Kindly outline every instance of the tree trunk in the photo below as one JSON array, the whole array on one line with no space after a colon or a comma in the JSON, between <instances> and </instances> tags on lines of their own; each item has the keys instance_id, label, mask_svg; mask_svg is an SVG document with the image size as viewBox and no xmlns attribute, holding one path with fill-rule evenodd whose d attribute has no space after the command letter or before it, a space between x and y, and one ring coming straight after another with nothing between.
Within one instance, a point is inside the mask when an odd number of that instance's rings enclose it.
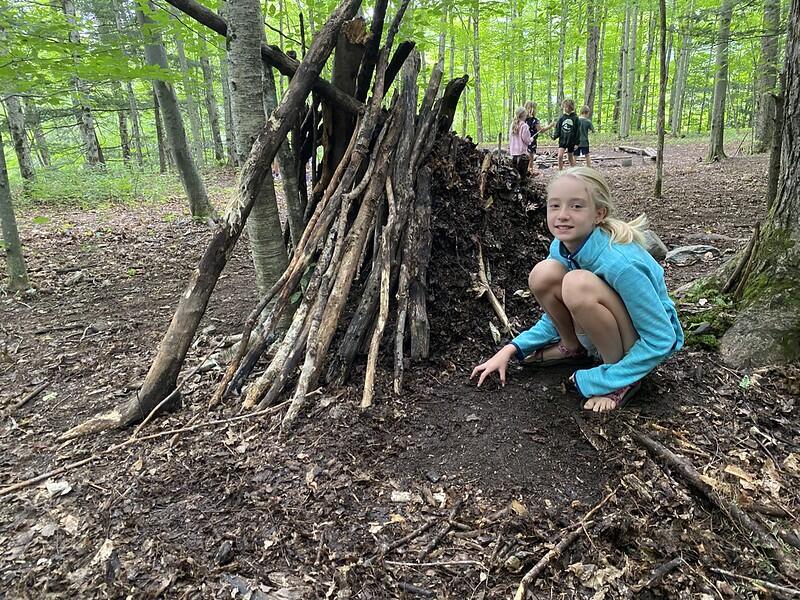
<instances>
[{"instance_id":1,"label":"tree trunk","mask_svg":"<svg viewBox=\"0 0 800 600\"><path fill-rule=\"evenodd\" d=\"M35 175L32 157L27 136L25 130L25 119L19 97L11 95L5 98L8 120L8 126L11 133L15 151L17 156L20 173L23 179L27 181L32 181ZM2 167L5 169L5 162Z\"/></svg>"},{"instance_id":2,"label":"tree trunk","mask_svg":"<svg viewBox=\"0 0 800 600\"><path fill-rule=\"evenodd\" d=\"M622 28L619 57L616 82L615 83L615 94L612 121L613 119L613 129L618 135L620 131L620 120L622 112L622 106L623 90L625 78L625 66L627 62L627 47L628 25L628 10L626 7L625 18Z\"/></svg>"},{"instance_id":3,"label":"tree trunk","mask_svg":"<svg viewBox=\"0 0 800 600\"><path fill-rule=\"evenodd\" d=\"M73 89L72 102L78 127L81 134L87 164L93 166L106 164L96 135L93 117L87 101L87 94L84 83L77 75L73 75L71 79ZM62 6L69 26L69 40L74 49L80 44L80 40L75 17L75 9L73 0L63 0ZM73 59L76 69L78 61L77 50L73 50Z\"/></svg>"},{"instance_id":4,"label":"tree trunk","mask_svg":"<svg viewBox=\"0 0 800 600\"><path fill-rule=\"evenodd\" d=\"M598 106L594 122L595 126L598 130L601 128L603 120L604 94L604 51L605 41L606 23L604 17L601 27L598 57L598 78L597 89L598 87L597 100Z\"/></svg>"},{"instance_id":5,"label":"tree trunk","mask_svg":"<svg viewBox=\"0 0 800 600\"><path fill-rule=\"evenodd\" d=\"M236 145L231 108L229 78L227 64L227 57L223 54L220 58L220 76L222 81L223 101L224 112L227 164L230 166L238 166L238 162L236 156Z\"/></svg>"},{"instance_id":6,"label":"tree trunk","mask_svg":"<svg viewBox=\"0 0 800 600\"><path fill-rule=\"evenodd\" d=\"M126 85L128 101L131 118L132 140L136 154L137 165L142 166L143 162L143 150L142 131L136 97L133 88L132 84L129 80Z\"/></svg>"},{"instance_id":7,"label":"tree trunk","mask_svg":"<svg viewBox=\"0 0 800 600\"><path fill-rule=\"evenodd\" d=\"M126 86L127 102L131 120L131 134L130 141L132 142L136 157L137 164L141 167L144 159L142 145L142 130L136 98L131 81L126 81ZM128 16L127 10L116 1L112 0L112 4L117 32L124 37L130 34L126 30L125 21ZM123 53L127 56L133 58L133 53L127 45L123 44Z\"/></svg>"},{"instance_id":8,"label":"tree trunk","mask_svg":"<svg viewBox=\"0 0 800 600\"><path fill-rule=\"evenodd\" d=\"M645 69L641 85L639 101L637 107L634 128L638 131L642 130L643 116L646 111L648 95L650 83L650 74L656 26L656 20L651 13L650 23L648 29L648 41L645 59Z\"/></svg>"},{"instance_id":9,"label":"tree trunk","mask_svg":"<svg viewBox=\"0 0 800 600\"><path fill-rule=\"evenodd\" d=\"M203 181L189 151L184 128L176 95L173 86L164 80L154 80L153 84L157 98L171 155L188 198L192 217L202 220L213 215L214 211L208 199ZM150 35L146 36L145 55L147 64L167 70L167 58L158 32L152 30ZM137 10L137 17L143 29L147 26L152 27L153 21L140 10Z\"/></svg>"},{"instance_id":10,"label":"tree trunk","mask_svg":"<svg viewBox=\"0 0 800 600\"><path fill-rule=\"evenodd\" d=\"M771 128L773 133L773 137L770 150L770 157L768 171L768 184L766 196L766 200L767 212L771 209L777 196L778 184L780 177L780 173L784 116L785 85L783 74L780 77L780 87L779 94L772 97L772 106L771 111L774 116L774 122Z\"/></svg>"},{"instance_id":11,"label":"tree trunk","mask_svg":"<svg viewBox=\"0 0 800 600\"><path fill-rule=\"evenodd\" d=\"M475 113L476 123L476 134L478 144L482 144L484 139L481 92L480 63L479 20L480 13L479 0L473 0L472 9L473 31L473 58L474 80Z\"/></svg>"},{"instance_id":12,"label":"tree trunk","mask_svg":"<svg viewBox=\"0 0 800 600\"><path fill-rule=\"evenodd\" d=\"M659 86L657 128L658 143L657 141L656 176L654 191L654 198L662 198L663 166L663 160L665 131L666 91L668 72L666 41L667 32L666 27L666 0L659 0Z\"/></svg>"},{"instance_id":13,"label":"tree trunk","mask_svg":"<svg viewBox=\"0 0 800 600\"><path fill-rule=\"evenodd\" d=\"M771 96L775 91L777 79L777 67L780 18L780 0L764 0L763 33L761 41L761 53L755 92L757 103L753 152L759 153L764 152L770 147L772 137L772 128L774 116L769 109L773 107Z\"/></svg>"},{"instance_id":14,"label":"tree trunk","mask_svg":"<svg viewBox=\"0 0 800 600\"><path fill-rule=\"evenodd\" d=\"M277 157L281 175L281 179L287 211L287 218L292 245L296 248L304 229L304 219L305 205L301 200L298 183L296 160L287 140L280 146ZM263 72L264 107L266 116L270 116L278 104L276 87L272 67L262 62Z\"/></svg>"},{"instance_id":15,"label":"tree trunk","mask_svg":"<svg viewBox=\"0 0 800 600\"><path fill-rule=\"evenodd\" d=\"M295 121L297 113L318 77L324 63L333 48L338 30L344 21L352 17L360 4L359 0L342 0L323 28L314 39L306 56L298 68L281 102L254 143L249 157L243 166L232 208L210 242L180 299L178 306L141 389L123 406L80 425L61 436L68 438L130 424L150 413L176 386L178 375L215 285L240 235L252 208L260 194L260 186L281 144Z\"/></svg>"},{"instance_id":16,"label":"tree trunk","mask_svg":"<svg viewBox=\"0 0 800 600\"><path fill-rule=\"evenodd\" d=\"M800 0L791 0L785 66L785 96L780 175L777 196L765 220L751 258L750 273L743 285L742 308L735 322L722 339L721 352L726 361L738 368L787 363L800 359L800 300L797 293L800 284Z\"/></svg>"},{"instance_id":17,"label":"tree trunk","mask_svg":"<svg viewBox=\"0 0 800 600\"><path fill-rule=\"evenodd\" d=\"M241 164L246 161L255 140L266 124L263 81L263 69L260 54L260 47L263 36L263 29L260 25L262 18L258 0L234 0L227 3L226 12L228 23L227 53L232 100L232 113L237 142L237 153ZM258 291L262 296L269 290L287 266L287 256L279 220L272 171L266 170L260 185L260 190L247 223L248 235Z\"/></svg>"},{"instance_id":18,"label":"tree trunk","mask_svg":"<svg viewBox=\"0 0 800 600\"><path fill-rule=\"evenodd\" d=\"M670 130L673 137L680 135L682 120L683 101L685 94L685 90L688 73L689 57L691 49L691 39L687 30L681 37L681 45L676 63L676 72L671 92L671 99Z\"/></svg>"},{"instance_id":19,"label":"tree trunk","mask_svg":"<svg viewBox=\"0 0 800 600\"><path fill-rule=\"evenodd\" d=\"M598 60L598 50L600 34L600 29L597 16L597 8L595 4L595 0L588 0L587 5L587 15L588 19L586 53L586 74L584 86L584 102L589 108L590 116L594 111L595 88L597 76Z\"/></svg>"},{"instance_id":20,"label":"tree trunk","mask_svg":"<svg viewBox=\"0 0 800 600\"><path fill-rule=\"evenodd\" d=\"M561 0L561 13L559 35L558 70L558 79L556 100L559 107L565 98L564 83L564 77L566 34L566 30L569 5L567 0Z\"/></svg>"},{"instance_id":21,"label":"tree trunk","mask_svg":"<svg viewBox=\"0 0 800 600\"><path fill-rule=\"evenodd\" d=\"M183 40L180 36L175 36L174 40L176 45L176 50L178 57L186 103L186 107L189 119L192 136L191 137L191 145L192 155L196 164L201 166L205 163L205 159L202 128L200 116L199 108L195 99L194 88L188 62L186 58Z\"/></svg>"},{"instance_id":22,"label":"tree trunk","mask_svg":"<svg viewBox=\"0 0 800 600\"><path fill-rule=\"evenodd\" d=\"M163 123L159 106L155 85L153 83L153 98L154 118L156 131L159 160L159 172L162 174L166 173L168 169L168 161L167 157L168 153L167 144L165 140Z\"/></svg>"},{"instance_id":23,"label":"tree trunk","mask_svg":"<svg viewBox=\"0 0 800 600\"><path fill-rule=\"evenodd\" d=\"M374 7L370 29L370 38L366 42L363 56L357 79L356 92L355 98L363 103L368 95L375 67L377 62L388 2L388 0L377 0Z\"/></svg>"},{"instance_id":24,"label":"tree trunk","mask_svg":"<svg viewBox=\"0 0 800 600\"><path fill-rule=\"evenodd\" d=\"M9 276L9 289L13 291L25 290L29 287L27 272L13 208L2 137L0 134L0 222L4 252L6 256L7 268Z\"/></svg>"},{"instance_id":25,"label":"tree trunk","mask_svg":"<svg viewBox=\"0 0 800 600\"><path fill-rule=\"evenodd\" d=\"M365 21L360 17L344 25L339 34L334 56L331 83L343 92L352 96L356 91L358 71L364 55L368 38ZM346 150L355 127L355 116L339 108L334 104L323 100L322 106L323 122L322 143L324 150L322 161L322 172L317 189L325 189Z\"/></svg>"},{"instance_id":26,"label":"tree trunk","mask_svg":"<svg viewBox=\"0 0 800 600\"><path fill-rule=\"evenodd\" d=\"M169 4L177 8L212 30L223 36L227 35L227 26L224 19L195 0L166 0ZM328 101L335 103L343 109L355 115L363 113L365 106L353 97L343 93L330 83L318 77L314 83L313 90ZM284 75L292 78L298 67L298 61L286 55L276 46L261 44L261 57Z\"/></svg>"},{"instance_id":27,"label":"tree trunk","mask_svg":"<svg viewBox=\"0 0 800 600\"><path fill-rule=\"evenodd\" d=\"M50 166L51 162L48 144L41 126L40 118L38 110L34 102L30 98L26 97L24 103L25 120L28 128L32 130L36 147L37 154L42 166Z\"/></svg>"},{"instance_id":28,"label":"tree trunk","mask_svg":"<svg viewBox=\"0 0 800 600\"><path fill-rule=\"evenodd\" d=\"M131 156L130 139L128 131L126 111L125 110L124 105L120 106L117 106L118 129L120 141L120 146L123 162L127 165L130 161ZM119 82L115 82L112 86L115 90L115 94L118 98L122 98L122 87Z\"/></svg>"},{"instance_id":29,"label":"tree trunk","mask_svg":"<svg viewBox=\"0 0 800 600\"><path fill-rule=\"evenodd\" d=\"M717 45L714 94L711 121L711 137L706 160L710 162L726 158L723 145L724 139L725 117L725 109L728 80L728 58L731 20L735 0L722 0L722 7L720 11L720 21Z\"/></svg>"},{"instance_id":30,"label":"tree trunk","mask_svg":"<svg viewBox=\"0 0 800 600\"><path fill-rule=\"evenodd\" d=\"M636 49L638 14L638 4L635 3L627 6L626 16L625 57L623 75L622 102L620 120L620 138L627 138L630 134L634 92L636 57Z\"/></svg>"},{"instance_id":31,"label":"tree trunk","mask_svg":"<svg viewBox=\"0 0 800 600\"><path fill-rule=\"evenodd\" d=\"M215 160L221 163L224 159L224 151L220 131L217 104L214 92L214 79L212 69L207 55L205 41L202 44L204 54L200 59L201 66L204 82L206 109L208 114L212 137Z\"/></svg>"}]
</instances>

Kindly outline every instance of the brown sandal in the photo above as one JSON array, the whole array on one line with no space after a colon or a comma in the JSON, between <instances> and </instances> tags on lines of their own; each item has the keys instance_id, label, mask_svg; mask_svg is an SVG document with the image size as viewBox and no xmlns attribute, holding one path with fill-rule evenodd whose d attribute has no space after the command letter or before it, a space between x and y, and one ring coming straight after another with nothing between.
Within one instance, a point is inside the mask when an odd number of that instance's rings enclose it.
<instances>
[{"instance_id":1,"label":"brown sandal","mask_svg":"<svg viewBox=\"0 0 800 600\"><path fill-rule=\"evenodd\" d=\"M586 349L582 346L572 351L561 342L550 346L538 349L534 353L523 359L522 364L529 366L534 366L538 367L562 365L573 365L586 363L589 359ZM560 357L544 359L544 351L554 347L558 349Z\"/></svg>"}]
</instances>

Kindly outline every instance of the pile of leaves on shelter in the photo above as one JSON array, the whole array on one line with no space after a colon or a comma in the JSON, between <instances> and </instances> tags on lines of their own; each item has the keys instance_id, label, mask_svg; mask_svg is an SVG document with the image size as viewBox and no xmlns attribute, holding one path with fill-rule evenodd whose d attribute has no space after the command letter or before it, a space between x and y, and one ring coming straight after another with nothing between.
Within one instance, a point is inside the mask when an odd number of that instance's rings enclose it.
<instances>
[{"instance_id":1,"label":"pile of leaves on shelter","mask_svg":"<svg viewBox=\"0 0 800 600\"><path fill-rule=\"evenodd\" d=\"M478 149L471 139L448 134L440 139L431 158L433 167L432 190L433 212L432 216L433 244L429 274L429 306L433 358L454 354L471 359L491 348L492 335L508 337L486 297L486 291L478 280L479 258L477 248L481 246L489 283L516 329L527 326L533 304L527 291L528 274L535 263L546 257L550 241L545 221L545 188L540 178L521 179L506 153Z\"/></svg>"}]
</instances>

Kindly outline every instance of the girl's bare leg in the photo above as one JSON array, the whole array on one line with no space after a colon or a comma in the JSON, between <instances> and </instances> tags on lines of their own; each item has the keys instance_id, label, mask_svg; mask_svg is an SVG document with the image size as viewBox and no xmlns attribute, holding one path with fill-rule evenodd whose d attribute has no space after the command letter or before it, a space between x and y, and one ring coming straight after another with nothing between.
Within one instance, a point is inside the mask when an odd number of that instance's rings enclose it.
<instances>
[{"instance_id":1,"label":"girl's bare leg","mask_svg":"<svg viewBox=\"0 0 800 600\"><path fill-rule=\"evenodd\" d=\"M592 165L592 163L591 158L589 154L586 154L585 157L585 163L587 167L591 167Z\"/></svg>"},{"instance_id":2,"label":"girl's bare leg","mask_svg":"<svg viewBox=\"0 0 800 600\"><path fill-rule=\"evenodd\" d=\"M580 348L580 343L575 334L575 325L571 314L562 297L562 283L567 275L567 269L556 260L547 259L535 265L529 276L529 287L536 300L549 316L557 330L562 342L567 348L573 350ZM561 357L557 348L553 347L545 350L543 356L544 360Z\"/></svg>"},{"instance_id":3,"label":"girl's bare leg","mask_svg":"<svg viewBox=\"0 0 800 600\"><path fill-rule=\"evenodd\" d=\"M576 162L576 158L574 154L575 153L568 153L568 159L570 166L574 167L577 163Z\"/></svg>"},{"instance_id":4,"label":"girl's bare leg","mask_svg":"<svg viewBox=\"0 0 800 600\"><path fill-rule=\"evenodd\" d=\"M562 170L564 166L564 155L565 149L560 147L558 149L558 166L559 170Z\"/></svg>"},{"instance_id":5,"label":"girl's bare leg","mask_svg":"<svg viewBox=\"0 0 800 600\"><path fill-rule=\"evenodd\" d=\"M587 270L578 270L567 273L563 278L562 291L563 302L568 309L576 326L586 333L592 341L606 364L618 362L636 341L638 336L625 306L617 293L600 278ZM608 410L614 407L614 402L608 398L599 396L588 399L583 408L600 411Z\"/></svg>"}]
</instances>

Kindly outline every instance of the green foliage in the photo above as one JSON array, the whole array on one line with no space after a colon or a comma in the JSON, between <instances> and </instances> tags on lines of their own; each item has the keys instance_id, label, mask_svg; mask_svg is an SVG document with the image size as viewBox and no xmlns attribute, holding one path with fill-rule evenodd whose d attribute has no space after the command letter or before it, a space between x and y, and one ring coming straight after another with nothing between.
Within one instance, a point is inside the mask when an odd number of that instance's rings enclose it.
<instances>
[{"instance_id":1,"label":"green foliage","mask_svg":"<svg viewBox=\"0 0 800 600\"><path fill-rule=\"evenodd\" d=\"M24 209L39 206L77 206L87 209L94 209L122 203L143 203L163 201L171 195L182 194L180 186L175 176L142 172L111 164L107 169L88 169L80 167L42 169L38 172L36 181L28 187L26 193L19 192L14 201L16 206ZM39 220L48 218L36 216L34 222Z\"/></svg>"}]
</instances>

